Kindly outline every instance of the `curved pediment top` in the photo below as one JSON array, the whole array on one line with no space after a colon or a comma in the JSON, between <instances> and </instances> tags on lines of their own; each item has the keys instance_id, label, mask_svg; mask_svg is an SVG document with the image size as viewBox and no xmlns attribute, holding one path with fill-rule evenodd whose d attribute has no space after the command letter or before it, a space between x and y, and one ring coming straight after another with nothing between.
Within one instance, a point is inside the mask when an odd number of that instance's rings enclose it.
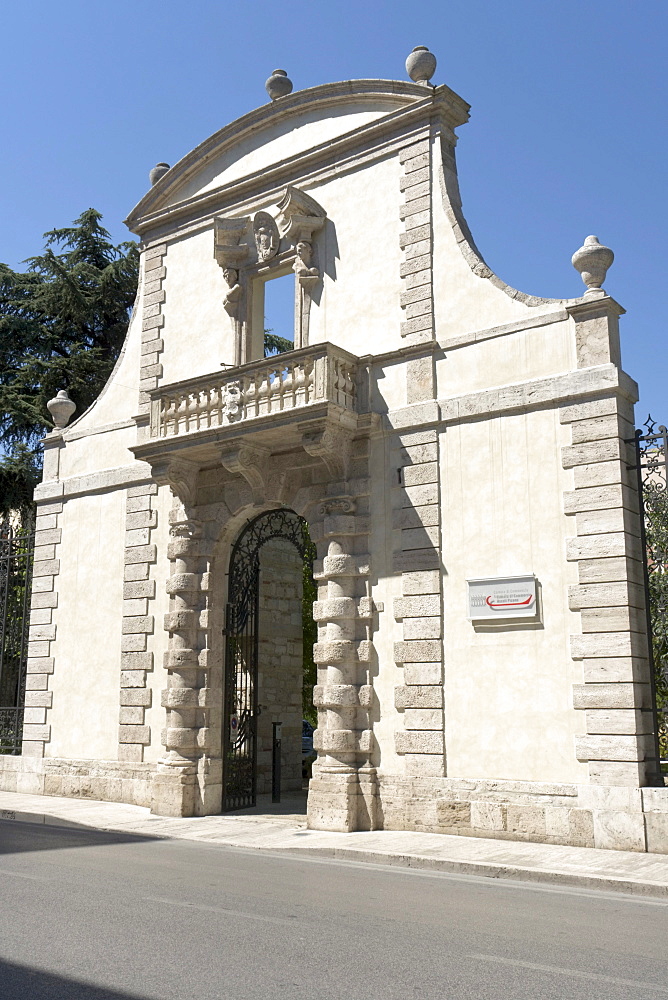
<instances>
[{"instance_id":1,"label":"curved pediment top","mask_svg":"<svg viewBox=\"0 0 668 1000\"><path fill-rule=\"evenodd\" d=\"M142 230L142 220L201 193L240 179L257 168L258 152L265 145L273 163L285 158L288 143L302 153L324 141L339 137L365 124L410 107L422 104L427 108L437 101L446 111L451 127L467 122L469 106L446 86L435 88L403 81L377 80L354 80L326 84L296 92L261 106L222 128L190 152L161 176L130 213L125 223L135 232ZM303 137L295 144L296 131L301 131Z\"/></svg>"}]
</instances>

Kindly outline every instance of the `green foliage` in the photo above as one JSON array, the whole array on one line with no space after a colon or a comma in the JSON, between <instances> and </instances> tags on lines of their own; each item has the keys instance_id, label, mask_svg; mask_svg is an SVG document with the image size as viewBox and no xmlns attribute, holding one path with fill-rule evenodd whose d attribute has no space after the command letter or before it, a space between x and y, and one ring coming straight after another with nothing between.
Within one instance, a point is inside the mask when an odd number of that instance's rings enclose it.
<instances>
[{"instance_id":1,"label":"green foliage","mask_svg":"<svg viewBox=\"0 0 668 1000\"><path fill-rule=\"evenodd\" d=\"M657 705L659 716L659 739L662 759L668 757L668 494L665 488L659 488L659 484L650 481L645 483L643 494L645 510L645 523L649 576L650 613L652 622L652 637Z\"/></svg>"},{"instance_id":2,"label":"green foliage","mask_svg":"<svg viewBox=\"0 0 668 1000\"><path fill-rule=\"evenodd\" d=\"M2 582L5 602L5 614L3 626L0 630L0 659L3 668L0 674L0 707L19 706L19 686L21 667L24 662L28 635L27 627L30 603L30 587L34 524L31 513L27 513L24 525L16 523L10 525L8 521L0 522L0 541L6 557L3 569L6 574Z\"/></svg>"},{"instance_id":3,"label":"green foliage","mask_svg":"<svg viewBox=\"0 0 668 1000\"><path fill-rule=\"evenodd\" d=\"M317 639L317 625L313 617L313 604L317 597L317 586L313 578L313 564L316 554L315 544L309 539L307 525L303 525L306 544L302 567L303 579L302 607L303 643L303 682L302 695L303 717L313 725L317 726L317 712L313 704L313 688L317 681L317 670L313 655L313 646Z\"/></svg>"},{"instance_id":4,"label":"green foliage","mask_svg":"<svg viewBox=\"0 0 668 1000\"><path fill-rule=\"evenodd\" d=\"M45 403L61 389L67 389L80 414L96 399L110 374L121 349L137 289L139 256L135 242L126 242L114 247L100 222L101 214L89 208L69 227L46 232L44 253L26 261L29 270L21 274L0 263L0 445L5 453L0 463L0 512L25 508L40 477L40 439L53 425Z\"/></svg>"},{"instance_id":5,"label":"green foliage","mask_svg":"<svg viewBox=\"0 0 668 1000\"><path fill-rule=\"evenodd\" d=\"M267 357L293 350L294 346L293 342L287 339L273 333L271 329L264 330L264 356Z\"/></svg>"}]
</instances>

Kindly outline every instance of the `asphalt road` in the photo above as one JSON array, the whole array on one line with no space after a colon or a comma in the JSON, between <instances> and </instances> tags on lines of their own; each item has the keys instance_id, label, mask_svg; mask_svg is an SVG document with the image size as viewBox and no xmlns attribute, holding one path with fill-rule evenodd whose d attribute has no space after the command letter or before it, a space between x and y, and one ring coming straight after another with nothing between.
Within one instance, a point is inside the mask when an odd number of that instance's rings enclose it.
<instances>
[{"instance_id":1,"label":"asphalt road","mask_svg":"<svg viewBox=\"0 0 668 1000\"><path fill-rule=\"evenodd\" d=\"M21 1000L349 1000L557 1000L649 1000L668 997L668 903L614 894L323 860L236 850L221 846L0 822L0 997Z\"/></svg>"}]
</instances>

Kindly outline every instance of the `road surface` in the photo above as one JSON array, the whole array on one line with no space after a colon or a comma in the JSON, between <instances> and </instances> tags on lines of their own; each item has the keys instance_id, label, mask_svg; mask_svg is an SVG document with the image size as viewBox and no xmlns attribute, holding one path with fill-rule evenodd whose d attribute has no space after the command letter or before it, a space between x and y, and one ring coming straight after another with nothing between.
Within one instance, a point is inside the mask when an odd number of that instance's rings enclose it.
<instances>
[{"instance_id":1,"label":"road surface","mask_svg":"<svg viewBox=\"0 0 668 1000\"><path fill-rule=\"evenodd\" d=\"M135 837L0 821L0 997L17 1000L304 1000L585 1000L668 1000L668 903L617 894L232 849L219 845Z\"/></svg>"}]
</instances>

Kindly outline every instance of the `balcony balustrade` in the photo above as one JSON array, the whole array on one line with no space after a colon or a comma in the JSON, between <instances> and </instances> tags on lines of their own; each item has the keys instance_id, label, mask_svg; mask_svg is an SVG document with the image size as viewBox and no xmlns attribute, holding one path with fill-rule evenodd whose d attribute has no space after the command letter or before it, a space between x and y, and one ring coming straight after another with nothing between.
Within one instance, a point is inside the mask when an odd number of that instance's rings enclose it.
<instances>
[{"instance_id":1,"label":"balcony balustrade","mask_svg":"<svg viewBox=\"0 0 668 1000\"><path fill-rule=\"evenodd\" d=\"M321 404L331 404L353 413L358 412L358 359L340 348L327 344L319 344L252 362L229 370L161 387L151 392L150 438L154 439L175 437L210 429L244 425L290 411L299 411L294 415L299 419L308 419L308 408Z\"/></svg>"}]
</instances>

